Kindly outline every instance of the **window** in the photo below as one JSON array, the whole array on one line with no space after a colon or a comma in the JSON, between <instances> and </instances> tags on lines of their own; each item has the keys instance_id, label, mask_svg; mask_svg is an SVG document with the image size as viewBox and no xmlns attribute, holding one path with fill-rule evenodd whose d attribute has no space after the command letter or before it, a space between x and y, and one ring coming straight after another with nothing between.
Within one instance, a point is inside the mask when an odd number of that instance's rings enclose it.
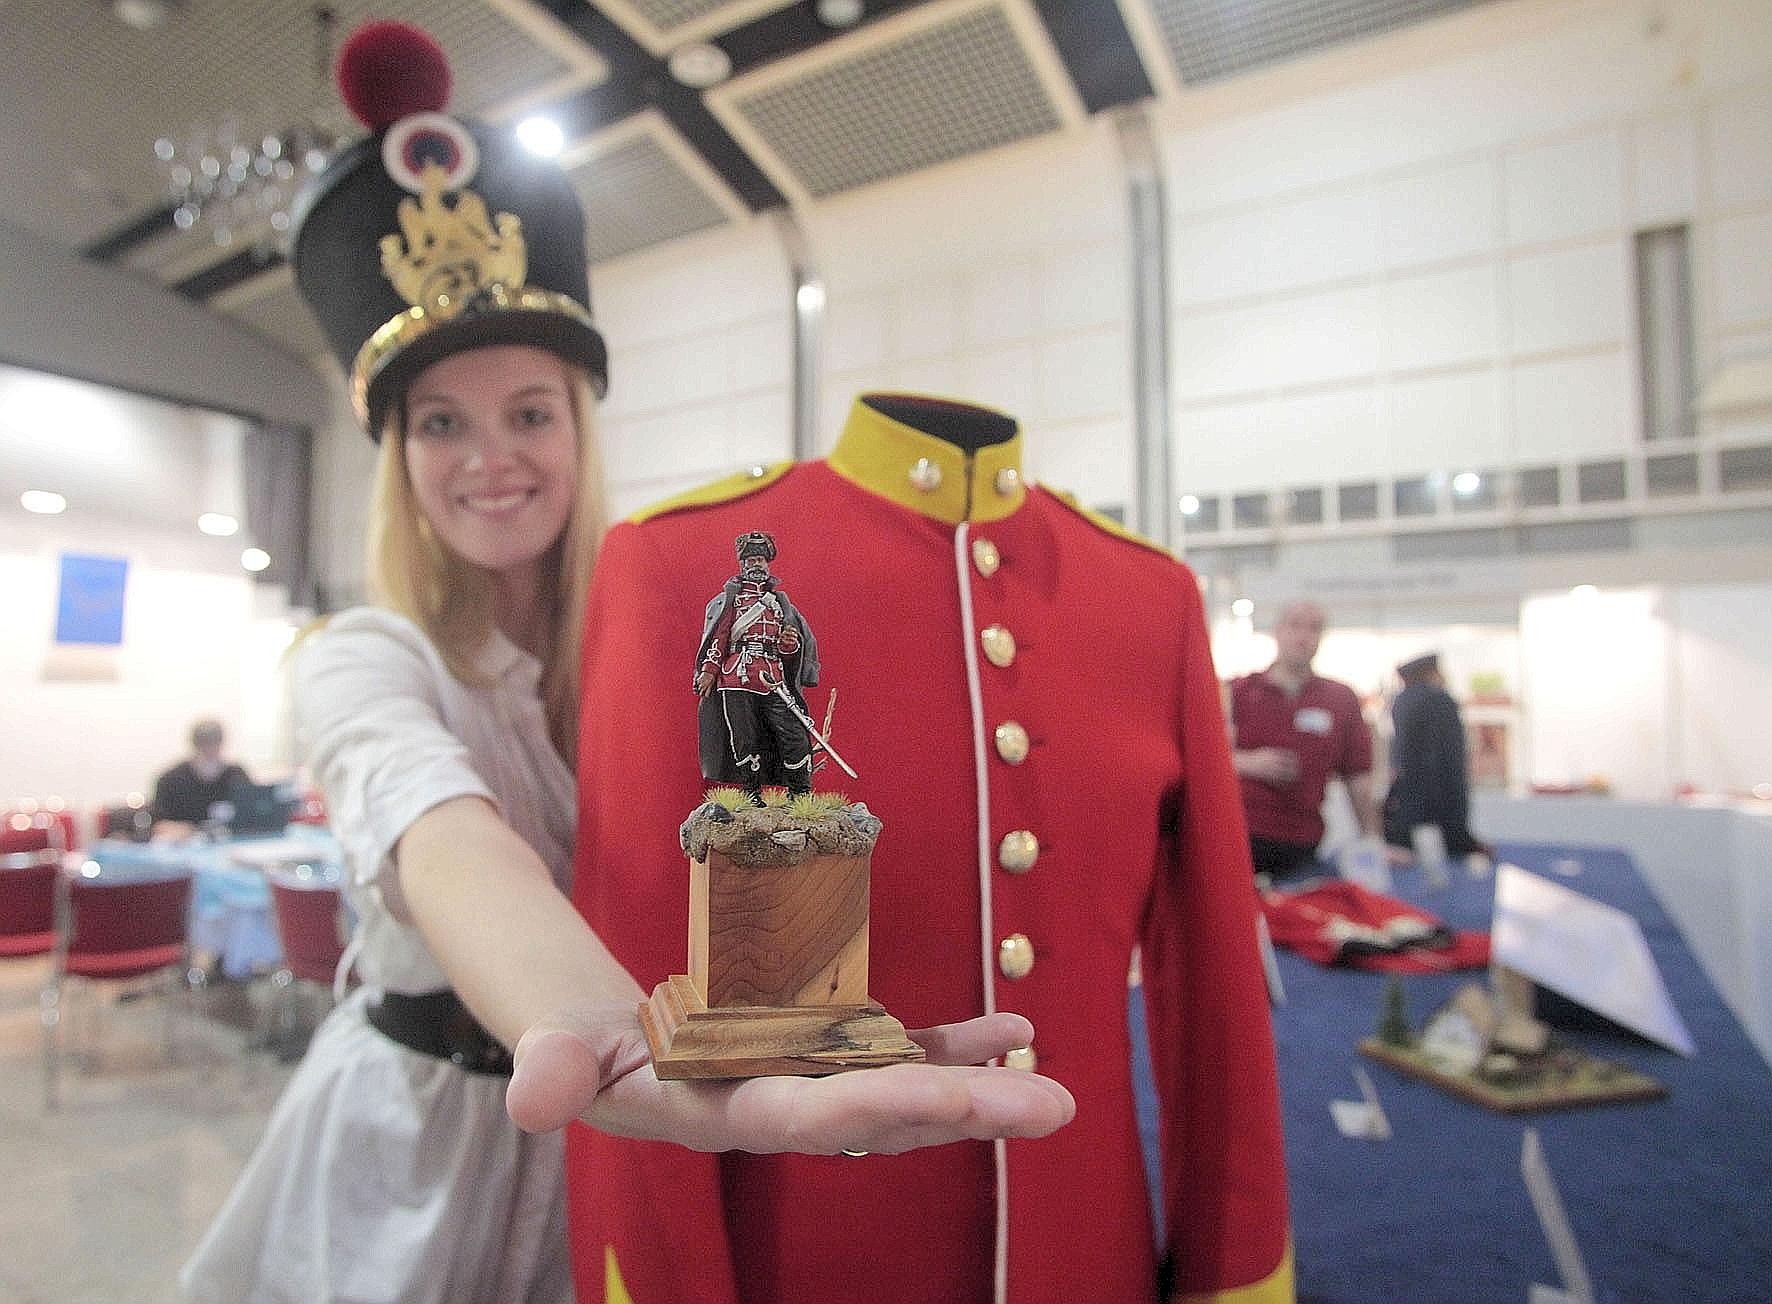
<instances>
[{"instance_id":1,"label":"window","mask_svg":"<svg viewBox=\"0 0 1772 1304\"><path fill-rule=\"evenodd\" d=\"M1269 495L1264 493L1234 495L1232 506L1232 523L1235 528L1242 529L1265 528L1271 524Z\"/></svg>"},{"instance_id":2,"label":"window","mask_svg":"<svg viewBox=\"0 0 1772 1304\"><path fill-rule=\"evenodd\" d=\"M1378 485L1374 482L1351 482L1338 485L1337 498L1339 519L1344 522L1376 520L1378 516Z\"/></svg>"}]
</instances>

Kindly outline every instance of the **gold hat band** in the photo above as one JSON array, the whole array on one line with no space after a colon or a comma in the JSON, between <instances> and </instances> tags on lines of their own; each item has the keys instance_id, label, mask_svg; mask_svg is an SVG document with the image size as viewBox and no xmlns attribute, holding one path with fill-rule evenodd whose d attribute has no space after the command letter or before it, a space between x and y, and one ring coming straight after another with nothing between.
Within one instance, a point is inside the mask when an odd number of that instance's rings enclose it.
<instances>
[{"instance_id":1,"label":"gold hat band","mask_svg":"<svg viewBox=\"0 0 1772 1304\"><path fill-rule=\"evenodd\" d=\"M572 297L559 292L533 287L509 289L499 284L476 290L469 305L456 304L442 296L434 309L416 305L404 310L377 329L360 348L351 371L352 402L359 421L367 426L369 419L369 392L375 380L406 347L434 330L453 323L476 319L493 312L544 313L564 317L594 331L595 327L590 313Z\"/></svg>"}]
</instances>

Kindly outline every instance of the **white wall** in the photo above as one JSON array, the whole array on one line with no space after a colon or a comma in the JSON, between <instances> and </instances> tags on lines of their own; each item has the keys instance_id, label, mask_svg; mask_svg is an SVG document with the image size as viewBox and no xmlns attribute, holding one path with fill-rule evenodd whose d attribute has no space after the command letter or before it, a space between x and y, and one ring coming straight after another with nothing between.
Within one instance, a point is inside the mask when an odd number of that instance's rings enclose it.
<instances>
[{"instance_id":1,"label":"white wall","mask_svg":"<svg viewBox=\"0 0 1772 1304\"><path fill-rule=\"evenodd\" d=\"M1127 186L1112 122L1097 119L1081 128L839 197L804 216L828 291L827 326L821 381L821 434L828 448L856 394L869 389L903 389L958 397L1008 412L1023 421L1028 469L1035 477L1071 490L1091 504L1129 504L1132 494L1131 262Z\"/></svg>"},{"instance_id":2,"label":"white wall","mask_svg":"<svg viewBox=\"0 0 1772 1304\"><path fill-rule=\"evenodd\" d=\"M238 544L183 532L94 521L69 512L67 517L10 520L0 548L0 592L7 594L8 628L0 649L0 761L0 807L20 797L60 797L81 813L150 788L155 774L186 753L192 720L214 714L228 727L230 751L258 777L275 777L291 769L285 694L277 663L292 631L276 595L267 595L238 567ZM54 644L60 555L65 550L129 559L122 646L115 648L61 648Z\"/></svg>"},{"instance_id":3,"label":"white wall","mask_svg":"<svg viewBox=\"0 0 1772 1304\"><path fill-rule=\"evenodd\" d=\"M1672 766L1676 782L1715 792L1745 792L1759 784L1772 783L1772 585L1683 585L1667 593L1667 608L1672 626Z\"/></svg>"},{"instance_id":4,"label":"white wall","mask_svg":"<svg viewBox=\"0 0 1772 1304\"><path fill-rule=\"evenodd\" d=\"M1217 492L1585 458L1628 452L1639 440L1632 233L1645 227L1690 222L1701 378L1724 358L1772 350L1772 7L1759 0L1692 0L1676 5L1519 1L1244 78L1164 109L1171 208L1175 460L1178 491ZM1712 421L1715 435L1755 433Z\"/></svg>"},{"instance_id":5,"label":"white wall","mask_svg":"<svg viewBox=\"0 0 1772 1304\"><path fill-rule=\"evenodd\" d=\"M904 389L959 397L1003 409L1025 423L1030 471L1099 503L1125 504L1131 496L1130 272L1124 183L1111 124L1097 121L1078 130L843 196L799 216L827 297L820 352L818 446L829 449L856 394L869 389ZM760 219L596 266L591 273L598 318L611 350L611 392L601 418L616 506L624 510L739 467L791 456L791 268L773 222Z\"/></svg>"},{"instance_id":6,"label":"white wall","mask_svg":"<svg viewBox=\"0 0 1772 1304\"><path fill-rule=\"evenodd\" d=\"M156 773L187 750L188 726L199 716L215 714L229 727L232 750L258 774L274 775L290 768L287 711L276 663L291 632L282 589L256 584L239 565L245 535L218 539L198 533L195 520L204 511L241 515L241 420L42 374L0 366L0 592L6 595L7 617L0 654L0 808L20 797L61 797L82 811L148 787ZM61 554L68 551L125 558L129 564L122 643L119 648L59 647L53 643ZM17 496L26 487L61 492L69 502L64 514L47 517L24 512Z\"/></svg>"},{"instance_id":7,"label":"white wall","mask_svg":"<svg viewBox=\"0 0 1772 1304\"><path fill-rule=\"evenodd\" d=\"M599 417L614 514L618 517L654 500L744 466L780 461L792 456L792 279L781 241L769 219L758 219L736 227L722 228L594 267L591 274L596 316L610 351L610 391Z\"/></svg>"}]
</instances>

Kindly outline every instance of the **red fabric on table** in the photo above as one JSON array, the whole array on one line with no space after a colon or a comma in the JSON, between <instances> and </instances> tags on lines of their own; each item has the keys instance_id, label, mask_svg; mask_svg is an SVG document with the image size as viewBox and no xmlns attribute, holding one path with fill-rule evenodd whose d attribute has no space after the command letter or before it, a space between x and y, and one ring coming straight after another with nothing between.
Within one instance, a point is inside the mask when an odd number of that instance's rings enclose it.
<instances>
[{"instance_id":1,"label":"red fabric on table","mask_svg":"<svg viewBox=\"0 0 1772 1304\"><path fill-rule=\"evenodd\" d=\"M1437 917L1403 901L1342 880L1331 880L1291 891L1273 890L1262 893L1262 908L1273 942L1321 965L1342 965L1369 970L1422 973L1487 967L1490 954L1490 935L1484 931L1448 929ZM1365 949L1362 942L1378 948L1387 940L1396 945L1394 950Z\"/></svg>"}]
</instances>

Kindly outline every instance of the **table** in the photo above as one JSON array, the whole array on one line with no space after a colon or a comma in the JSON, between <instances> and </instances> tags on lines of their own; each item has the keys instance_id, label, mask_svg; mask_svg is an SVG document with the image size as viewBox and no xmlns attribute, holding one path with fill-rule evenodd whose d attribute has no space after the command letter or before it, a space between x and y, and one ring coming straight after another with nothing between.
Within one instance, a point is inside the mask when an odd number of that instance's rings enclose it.
<instances>
[{"instance_id":1,"label":"table","mask_svg":"<svg viewBox=\"0 0 1772 1304\"><path fill-rule=\"evenodd\" d=\"M1670 1088L1666 1100L1513 1116L1495 1114L1357 1056L1355 1044L1375 1028L1387 975L1319 967L1283 951L1277 958L1289 1002L1274 1012L1301 1304L1373 1304L1378 1301L1471 1304L1526 1301L1530 1283L1560 1284L1519 1170L1524 1129L1536 1127L1600 1301L1763 1301L1772 1297L1772 1074L1625 853L1615 849L1503 843L1499 857L1627 911L1636 918L1699 1051L1691 1061L1640 1039L1596 1026L1558 1029L1583 1048L1654 1075ZM1472 879L1459 867L1445 890L1426 887L1418 871L1399 873L1396 895L1432 911L1454 927L1487 928L1494 878ZM1358 1063L1371 1075L1395 1134L1391 1141L1373 1142L1342 1137L1329 1117L1329 1100L1361 1098L1351 1070ZM1403 975L1411 1022L1418 1027L1460 984L1482 973ZM1155 1129L1147 1074L1140 1080L1141 1122L1148 1148ZM1143 1056L1142 1008L1135 990L1132 1013L1136 1054ZM1569 878L1552 867L1577 860L1582 871Z\"/></svg>"},{"instance_id":2,"label":"table","mask_svg":"<svg viewBox=\"0 0 1772 1304\"><path fill-rule=\"evenodd\" d=\"M191 941L193 949L217 955L223 976L237 981L278 967L283 960L265 868L270 864L299 864L324 881L337 882L342 878L342 862L338 844L328 831L314 826L292 825L281 835L214 842L195 840L171 843L136 843L102 839L74 857L81 865L97 865L97 877L147 878L189 872L193 878Z\"/></svg>"}]
</instances>

